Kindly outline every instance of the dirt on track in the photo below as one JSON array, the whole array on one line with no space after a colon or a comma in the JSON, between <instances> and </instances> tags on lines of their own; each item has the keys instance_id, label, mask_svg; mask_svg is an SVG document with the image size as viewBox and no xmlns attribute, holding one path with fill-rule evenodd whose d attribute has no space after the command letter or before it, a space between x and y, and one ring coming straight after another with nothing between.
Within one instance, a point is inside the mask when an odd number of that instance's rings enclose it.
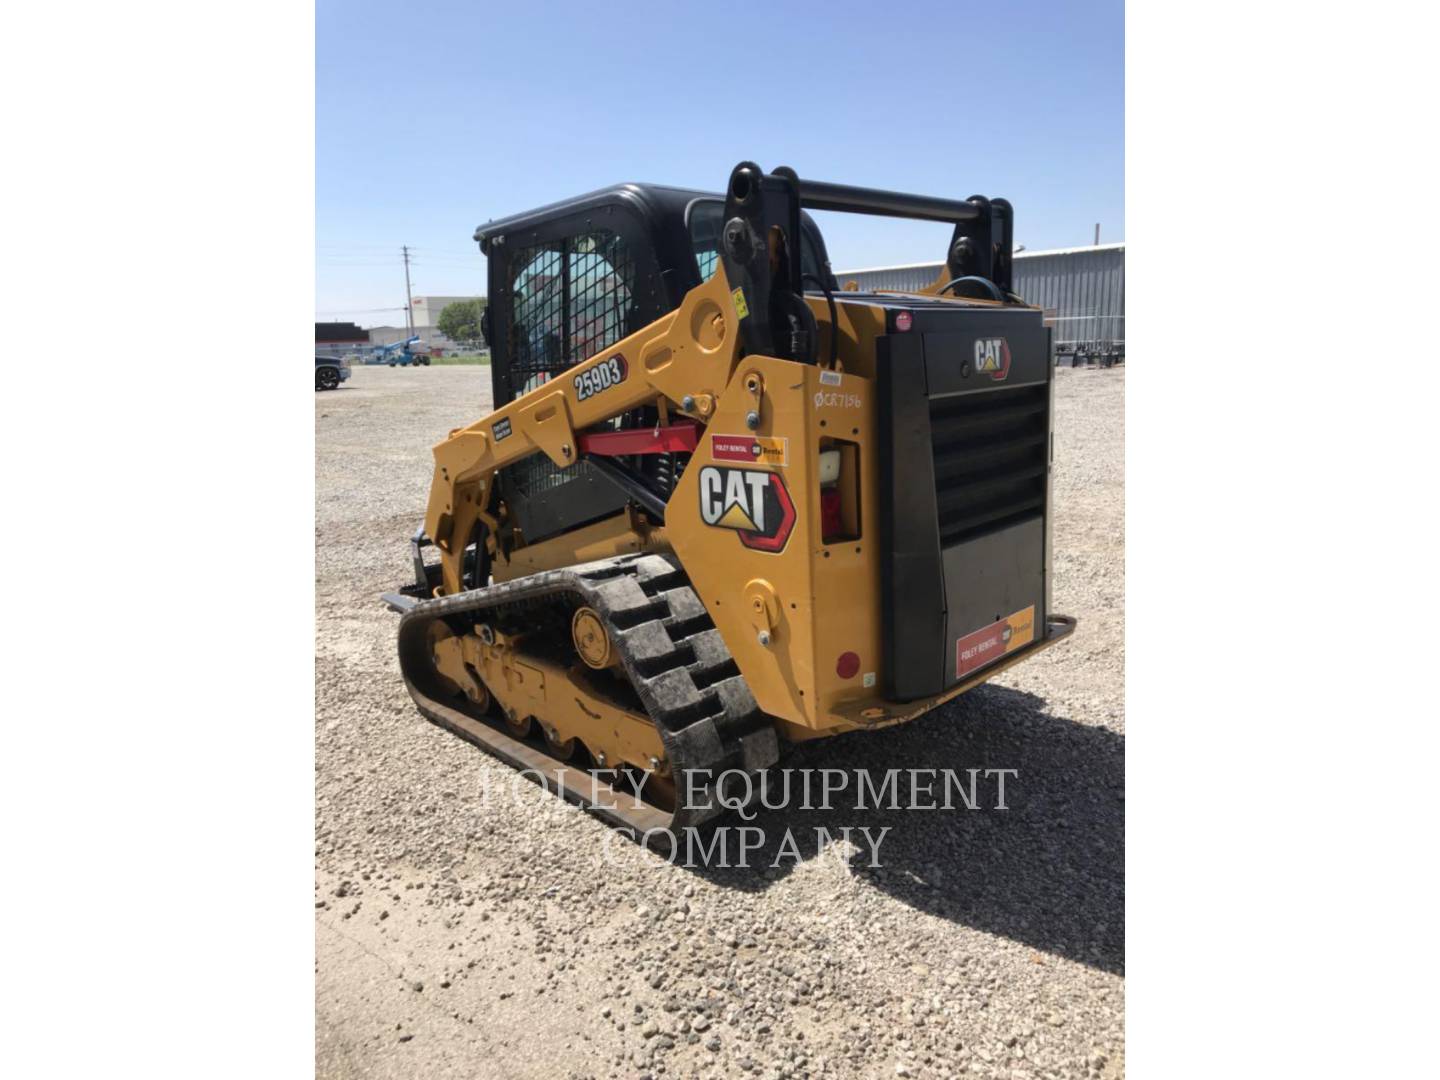
<instances>
[{"instance_id":1,"label":"dirt on track","mask_svg":"<svg viewBox=\"0 0 1440 1080\"><path fill-rule=\"evenodd\" d=\"M427 502L434 442L490 409L488 367L361 368L337 391L316 394L316 1058L319 1077L944 1077L1109 1077L1123 1074L1124 983L1123 454L1124 368L1056 373L1054 607L1081 620L1074 637L909 726L798 746L781 763L793 769L1016 769L1006 783L1006 811L994 809L993 786L978 810L762 811L752 825L799 838L799 860L780 858L772 841L743 867L672 867L418 715L398 676L392 616L377 601L409 575L408 543ZM888 827L876 869L863 848L816 842L815 828Z\"/></svg>"}]
</instances>

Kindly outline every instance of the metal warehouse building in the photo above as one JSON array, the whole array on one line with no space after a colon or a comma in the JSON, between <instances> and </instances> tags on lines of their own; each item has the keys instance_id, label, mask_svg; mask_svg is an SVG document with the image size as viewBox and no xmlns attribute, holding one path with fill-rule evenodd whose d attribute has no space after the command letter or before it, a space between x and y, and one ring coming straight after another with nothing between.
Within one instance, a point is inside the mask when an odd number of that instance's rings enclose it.
<instances>
[{"instance_id":1,"label":"metal warehouse building","mask_svg":"<svg viewBox=\"0 0 1440 1080\"><path fill-rule=\"evenodd\" d=\"M1014 255L1014 292L1046 312L1046 322L1054 327L1057 353L1083 353L1097 356L1124 355L1125 327L1125 244L1116 244L1018 253ZM913 291L934 283L942 271L942 262L927 263L834 272L842 286L853 280L861 290Z\"/></svg>"}]
</instances>

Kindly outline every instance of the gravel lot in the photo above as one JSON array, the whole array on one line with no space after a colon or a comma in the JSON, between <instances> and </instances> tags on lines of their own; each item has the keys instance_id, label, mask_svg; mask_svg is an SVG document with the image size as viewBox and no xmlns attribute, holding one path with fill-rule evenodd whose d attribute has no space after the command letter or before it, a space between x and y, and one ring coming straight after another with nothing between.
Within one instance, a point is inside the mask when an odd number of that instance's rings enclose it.
<instances>
[{"instance_id":1,"label":"gravel lot","mask_svg":"<svg viewBox=\"0 0 1440 1080\"><path fill-rule=\"evenodd\" d=\"M426 505L433 443L489 409L488 367L360 368L341 390L317 394L316 647L316 1052L319 1077L944 1077L1117 1077L1124 1069L1123 369L1057 372L1055 607L1081 619L1075 637L909 726L803 746L783 761L792 767L1018 769L1005 787L1008 810L767 812L755 824L802 837L802 862L693 870L673 866L617 837L607 826L523 781L482 752L422 720L401 684L394 652L394 619L377 600L408 575L408 541ZM888 827L878 870L843 845L803 847L815 825Z\"/></svg>"}]
</instances>

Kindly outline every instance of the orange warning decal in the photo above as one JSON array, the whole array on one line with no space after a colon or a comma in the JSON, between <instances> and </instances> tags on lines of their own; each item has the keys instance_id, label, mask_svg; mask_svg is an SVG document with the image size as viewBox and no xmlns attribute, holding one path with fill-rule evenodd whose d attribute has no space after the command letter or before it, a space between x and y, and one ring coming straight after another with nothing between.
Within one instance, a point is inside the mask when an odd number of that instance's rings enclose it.
<instances>
[{"instance_id":1,"label":"orange warning decal","mask_svg":"<svg viewBox=\"0 0 1440 1080\"><path fill-rule=\"evenodd\" d=\"M1034 604L1027 608L962 637L956 642L956 677L962 677L1011 652L1034 641Z\"/></svg>"}]
</instances>

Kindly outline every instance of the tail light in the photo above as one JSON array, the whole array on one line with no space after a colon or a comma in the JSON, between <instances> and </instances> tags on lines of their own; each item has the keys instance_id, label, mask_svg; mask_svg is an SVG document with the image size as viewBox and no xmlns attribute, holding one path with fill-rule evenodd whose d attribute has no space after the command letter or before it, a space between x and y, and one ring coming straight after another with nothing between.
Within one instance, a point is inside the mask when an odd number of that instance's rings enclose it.
<instances>
[{"instance_id":1,"label":"tail light","mask_svg":"<svg viewBox=\"0 0 1440 1080\"><path fill-rule=\"evenodd\" d=\"M828 542L841 536L844 531L842 508L842 498L839 482L841 466L841 454L839 450L830 450L819 453L819 470L822 540Z\"/></svg>"}]
</instances>

